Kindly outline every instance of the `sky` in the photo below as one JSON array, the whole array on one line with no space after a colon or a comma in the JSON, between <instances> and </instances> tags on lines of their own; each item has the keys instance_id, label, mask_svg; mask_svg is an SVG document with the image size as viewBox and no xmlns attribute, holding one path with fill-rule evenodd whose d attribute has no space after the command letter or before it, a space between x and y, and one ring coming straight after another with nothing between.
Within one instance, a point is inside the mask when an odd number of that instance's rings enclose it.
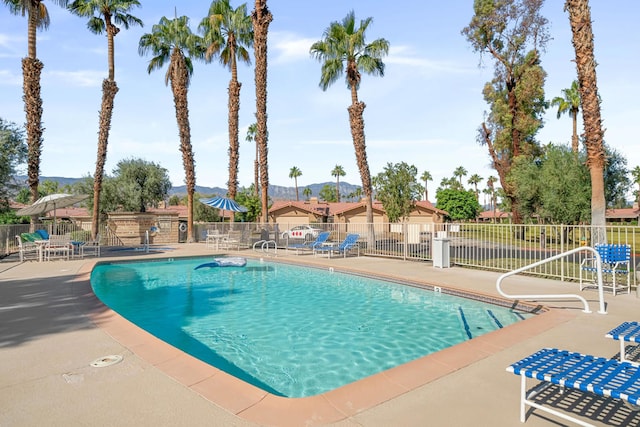
<instances>
[{"instance_id":1,"label":"sky","mask_svg":"<svg viewBox=\"0 0 640 427\"><path fill-rule=\"evenodd\" d=\"M473 16L473 0L410 0L391 8L387 2L370 0L324 0L319 8L316 2L293 0L270 0L268 5L273 17L268 36L268 157L270 185L294 186L288 172L294 165L301 170L298 186L335 180L330 171L338 164L347 172L341 181L361 185L348 122L349 91L343 78L324 91L319 86L321 64L310 56L309 48L333 21L340 21L353 9L357 19L374 18L366 35L369 42L382 37L390 42L384 77L363 75L358 97L367 105L364 114L368 162L372 176L381 172L388 163L406 162L433 175L428 185L431 198L443 178L450 178L457 167L463 166L468 173L463 182L475 173L483 177L482 189L490 175L498 176L491 167L487 148L477 142L477 130L490 106L482 99L482 87L494 75L491 59L475 53L461 32ZM44 137L40 176L84 177L94 174L102 80L107 76L107 36L93 34L86 27L86 19L71 14L51 1L46 1L52 21L48 30L38 32L38 57L44 64L42 83ZM188 16L193 31L208 11L210 1L141 1L143 6L132 11L145 25L121 31L115 38L116 81L120 90L116 96L105 173L110 174L121 159L140 158L166 167L174 187L185 184L172 93L164 81L167 68L147 73L148 57L138 55L138 39L163 17ZM627 158L629 170L640 164L636 121L640 115L640 82L638 78L640 34L636 29L640 6L639 0L591 0L599 92L606 142ZM226 187L228 176L227 89L231 74L216 61L208 64L196 61L189 93L191 140L195 157L197 186ZM22 125L25 121L22 88L21 60L27 53L27 20L9 13L4 5L0 9L0 118ZM549 20L550 40L541 62L547 74L545 93L548 100L559 95L576 77L570 27L563 0L547 0L541 13ZM247 187L253 183L255 144L244 141L248 126L255 121L255 94L253 66L239 65L239 79L241 83L239 185ZM540 143L570 144L572 120L566 115L557 120L555 107L544 116L544 126L536 136Z\"/></svg>"}]
</instances>

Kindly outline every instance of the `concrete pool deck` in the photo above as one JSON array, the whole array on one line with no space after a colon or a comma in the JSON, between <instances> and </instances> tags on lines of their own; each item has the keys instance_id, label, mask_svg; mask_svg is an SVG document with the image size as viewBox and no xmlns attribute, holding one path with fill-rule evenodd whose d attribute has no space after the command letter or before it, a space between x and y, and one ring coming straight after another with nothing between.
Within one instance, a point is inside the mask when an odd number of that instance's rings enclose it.
<instances>
[{"instance_id":1,"label":"concrete pool deck","mask_svg":"<svg viewBox=\"0 0 640 427\"><path fill-rule=\"evenodd\" d=\"M322 425L341 426L519 426L519 378L504 371L508 365L544 347L555 347L607 357L616 357L620 345L603 337L605 333L623 321L638 320L640 301L635 294L614 296L605 293L608 315L598 314L596 291L579 292L577 284L519 276L506 279L504 289L516 293L578 293L588 299L593 313L582 313L580 303L571 300L539 302L550 309L544 314L318 396L290 400L265 393L187 355L144 332L101 304L90 291L89 274L96 262L126 259L214 255L203 243L175 245L175 249L146 254L138 251L129 253L105 251L106 256L81 260L19 263L14 255L0 261L0 426L64 425L243 426L269 425L278 426ZM365 257L325 258L279 252L277 259L409 280L496 296L495 282L499 274L457 267L438 269L427 263ZM561 398L552 397L556 405L595 425L640 426L640 415L618 402L568 392ZM538 410L531 412L525 426L556 426L568 423ZM89 364L110 355L122 355L122 362L100 369ZM256 255L250 251L240 251L241 257Z\"/></svg>"}]
</instances>

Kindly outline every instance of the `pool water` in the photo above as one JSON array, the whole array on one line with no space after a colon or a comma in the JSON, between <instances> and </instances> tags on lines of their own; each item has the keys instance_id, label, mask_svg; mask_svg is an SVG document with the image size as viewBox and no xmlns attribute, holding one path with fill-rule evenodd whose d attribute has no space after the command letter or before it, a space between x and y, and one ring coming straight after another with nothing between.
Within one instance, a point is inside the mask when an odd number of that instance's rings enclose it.
<instances>
[{"instance_id":1,"label":"pool water","mask_svg":"<svg viewBox=\"0 0 640 427\"><path fill-rule=\"evenodd\" d=\"M178 258L150 262L104 263L96 265L90 277L94 292L111 309L166 342L226 372L276 395L291 397L305 397L325 392L527 318L532 315L510 309L415 287L320 269L248 260L246 267L194 268L212 260L208 258Z\"/></svg>"}]
</instances>

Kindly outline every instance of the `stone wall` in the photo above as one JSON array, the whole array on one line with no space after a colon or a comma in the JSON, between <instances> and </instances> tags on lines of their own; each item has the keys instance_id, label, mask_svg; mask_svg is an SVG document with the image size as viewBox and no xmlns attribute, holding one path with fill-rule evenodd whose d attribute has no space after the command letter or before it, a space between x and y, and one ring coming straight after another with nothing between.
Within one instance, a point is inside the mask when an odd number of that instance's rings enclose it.
<instances>
[{"instance_id":1,"label":"stone wall","mask_svg":"<svg viewBox=\"0 0 640 427\"><path fill-rule=\"evenodd\" d=\"M179 226L178 213L164 213L160 215L152 213L119 212L113 212L108 214L108 218L107 222L110 232L114 234L126 246L138 246L144 244L146 232L149 232L149 244L161 244L178 243Z\"/></svg>"}]
</instances>

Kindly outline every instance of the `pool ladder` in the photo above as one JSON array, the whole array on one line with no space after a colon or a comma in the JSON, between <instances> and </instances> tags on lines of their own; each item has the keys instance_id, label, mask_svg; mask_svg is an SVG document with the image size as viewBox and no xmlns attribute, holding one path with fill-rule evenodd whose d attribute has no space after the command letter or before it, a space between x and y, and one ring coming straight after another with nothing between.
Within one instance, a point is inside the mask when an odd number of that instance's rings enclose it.
<instances>
[{"instance_id":1,"label":"pool ladder","mask_svg":"<svg viewBox=\"0 0 640 427\"><path fill-rule=\"evenodd\" d=\"M253 244L253 250L256 252L261 252L268 255L277 256L277 242L274 240L260 240Z\"/></svg>"}]
</instances>

